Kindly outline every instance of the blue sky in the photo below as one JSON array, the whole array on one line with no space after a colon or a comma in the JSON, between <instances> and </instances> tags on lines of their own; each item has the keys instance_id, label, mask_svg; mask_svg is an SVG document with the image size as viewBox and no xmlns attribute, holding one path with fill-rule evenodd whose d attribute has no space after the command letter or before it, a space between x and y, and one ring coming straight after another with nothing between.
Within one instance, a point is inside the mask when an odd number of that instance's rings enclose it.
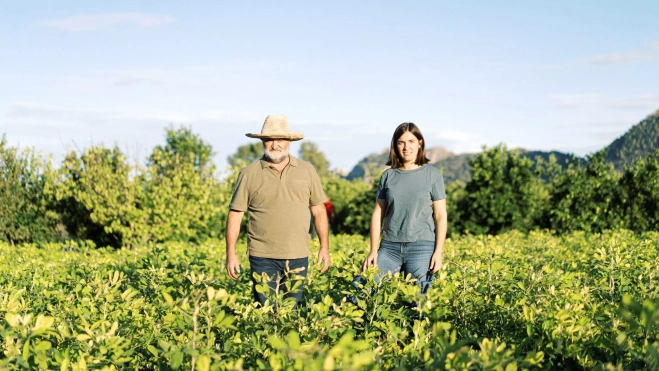
<instances>
[{"instance_id":1,"label":"blue sky","mask_svg":"<svg viewBox=\"0 0 659 371\"><path fill-rule=\"evenodd\" d=\"M144 159L154 146L164 141L164 127L187 125L215 147L217 165L222 169L237 146L252 141L243 134L260 131L265 116L273 112L288 115L293 130L302 132L325 152L333 167L349 170L362 157L387 147L395 126L408 120L420 126L429 147L441 145L457 153L472 152L504 141L509 147L565 151L583 155L602 148L659 107L659 1L433 1L229 2L105 1L6 1L0 3L0 133L6 133L10 144L35 147L60 159L67 146L87 147L92 144L118 145L135 158Z\"/></svg>"}]
</instances>

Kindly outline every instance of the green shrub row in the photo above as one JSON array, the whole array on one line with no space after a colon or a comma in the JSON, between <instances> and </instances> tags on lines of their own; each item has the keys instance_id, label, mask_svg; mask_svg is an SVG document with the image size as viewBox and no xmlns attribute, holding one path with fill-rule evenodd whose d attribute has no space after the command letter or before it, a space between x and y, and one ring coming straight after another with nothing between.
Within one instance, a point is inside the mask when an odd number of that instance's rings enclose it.
<instances>
[{"instance_id":1,"label":"green shrub row","mask_svg":"<svg viewBox=\"0 0 659 371\"><path fill-rule=\"evenodd\" d=\"M94 146L78 151L70 151L56 168L50 160L30 149L21 150L8 146L4 135L0 145L0 241L15 243L57 241L66 239L91 240L99 246L133 246L148 242L177 241L199 242L209 238L219 238L223 233L227 210L238 169L261 155L257 145L240 146L234 155L228 156L233 167L221 177L212 161L212 148L188 128L166 129L166 145L155 147L144 165L132 160L117 147ZM578 230L600 232L607 229L624 228L636 231L659 230L659 149L620 173L605 161L606 154L600 151L584 160L573 159L566 164L557 164L553 159L533 161L501 145L485 149L470 161L472 179L465 184L458 181L446 185L450 234L496 234L511 230L527 231L548 229L561 233ZM331 226L335 233L368 234L378 178L371 184L358 180L349 181L331 174L328 162L315 144L308 142L302 146L300 155L319 169L325 191L335 208L335 216Z\"/></svg>"},{"instance_id":2,"label":"green shrub row","mask_svg":"<svg viewBox=\"0 0 659 371\"><path fill-rule=\"evenodd\" d=\"M14 247L0 242L0 369L88 369L301 370L454 369L458 370L579 369L624 370L651 370L659 368L659 233L639 233L622 230L595 234L576 232L558 236L545 232L509 232L496 236L467 236L447 240L444 269L439 273L425 297L418 297L419 289L407 277L391 276L379 287L373 281L374 270L367 271L362 289L349 285L358 273L369 244L363 236L337 235L332 240L333 266L323 275L312 264L306 280L302 304L295 310L291 301L271 295L267 307L258 309L252 301L252 286L248 268L234 281L225 275L223 240L209 240L201 245L173 242L113 250L72 242ZM238 244L239 256L245 256L245 242ZM358 297L356 305L346 300L346 294Z\"/></svg>"}]
</instances>

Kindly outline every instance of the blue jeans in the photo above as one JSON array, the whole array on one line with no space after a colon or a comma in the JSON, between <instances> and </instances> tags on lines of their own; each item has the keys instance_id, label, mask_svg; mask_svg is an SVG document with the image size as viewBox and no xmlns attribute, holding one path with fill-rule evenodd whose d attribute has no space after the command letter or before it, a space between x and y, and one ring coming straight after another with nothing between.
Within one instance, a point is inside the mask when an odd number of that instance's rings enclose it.
<instances>
[{"instance_id":1,"label":"blue jeans","mask_svg":"<svg viewBox=\"0 0 659 371\"><path fill-rule=\"evenodd\" d=\"M256 291L256 285L260 283L254 279L253 274L261 275L265 272L269 278L267 283L270 288L270 293L283 294L285 298L292 297L296 298L296 306L302 298L304 283L304 279L300 279L301 285L298 290L291 292L286 292L286 281L291 280L287 271L299 268L304 268L302 271L294 274L299 276L306 277L308 269L308 257L296 259L275 259L249 256L250 267L254 284L253 289L254 300L263 306L266 300L266 296Z\"/></svg>"},{"instance_id":2,"label":"blue jeans","mask_svg":"<svg viewBox=\"0 0 659 371\"><path fill-rule=\"evenodd\" d=\"M393 274L402 271L404 275L410 274L418 281L416 282L421 288L421 294L425 295L433 279L433 275L429 269L432 256L434 252L435 245L435 241L393 242L382 240L378 252L377 264L379 272L375 279L377 283L389 272Z\"/></svg>"}]
</instances>

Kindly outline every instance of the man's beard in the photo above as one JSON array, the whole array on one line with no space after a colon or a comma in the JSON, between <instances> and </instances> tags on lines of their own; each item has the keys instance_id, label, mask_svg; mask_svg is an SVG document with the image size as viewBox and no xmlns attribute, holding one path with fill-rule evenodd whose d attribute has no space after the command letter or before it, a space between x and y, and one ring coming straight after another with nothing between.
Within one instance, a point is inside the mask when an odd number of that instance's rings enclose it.
<instances>
[{"instance_id":1,"label":"man's beard","mask_svg":"<svg viewBox=\"0 0 659 371\"><path fill-rule=\"evenodd\" d=\"M266 149L264 149L264 156L267 161L276 164L278 164L282 162L288 157L289 153L289 152L290 151L281 149L278 151L273 151Z\"/></svg>"}]
</instances>

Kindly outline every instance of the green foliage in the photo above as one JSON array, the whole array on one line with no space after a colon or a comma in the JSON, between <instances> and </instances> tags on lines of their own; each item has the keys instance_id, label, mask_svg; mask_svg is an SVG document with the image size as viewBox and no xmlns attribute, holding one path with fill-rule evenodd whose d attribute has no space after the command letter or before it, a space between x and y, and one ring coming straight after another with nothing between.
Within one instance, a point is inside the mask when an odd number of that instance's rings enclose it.
<instances>
[{"instance_id":1,"label":"green foliage","mask_svg":"<svg viewBox=\"0 0 659 371\"><path fill-rule=\"evenodd\" d=\"M211 163L211 159L214 154L211 145L202 140L200 136L192 132L191 128L181 127L176 130L171 125L166 131L166 144L163 146L158 146L154 148L153 153L149 158L148 163L149 166L157 165L162 169L161 173L163 173L173 164L165 164L160 162L165 158L172 158L176 156L182 160L190 159L196 172L204 172Z\"/></svg>"},{"instance_id":2,"label":"green foliage","mask_svg":"<svg viewBox=\"0 0 659 371\"><path fill-rule=\"evenodd\" d=\"M59 216L53 209L53 193L55 185L55 178L49 159L45 159L30 148L23 150L13 147L9 147L4 134L0 140L0 241L6 241L11 243L40 242L57 240L62 237L61 231L58 227Z\"/></svg>"},{"instance_id":3,"label":"green foliage","mask_svg":"<svg viewBox=\"0 0 659 371\"><path fill-rule=\"evenodd\" d=\"M149 158L148 167L128 164L124 154L117 148L109 149L99 146L86 149L80 154L72 151L65 158L60 169L61 184L56 191L61 211L70 234L76 238L92 240L100 246L140 245L150 241L197 241L220 236L224 227L231 190L235 176L229 176L222 182L217 181L214 164L207 159L213 149L185 128L175 132L168 128L168 143L165 147L157 146Z\"/></svg>"},{"instance_id":4,"label":"green foliage","mask_svg":"<svg viewBox=\"0 0 659 371\"><path fill-rule=\"evenodd\" d=\"M220 213L226 213L222 206L228 202L227 192L221 192L219 185L214 176L214 166L211 162L199 168L191 155L187 158L174 154L162 151L156 148L150 158L160 166L150 166L147 170L147 176L142 182L146 197L146 202L143 207L149 213L147 223L149 227L149 240L158 241L170 240L189 241L199 241L209 237L218 237L222 229ZM163 168L167 170L161 172Z\"/></svg>"},{"instance_id":5,"label":"green foliage","mask_svg":"<svg viewBox=\"0 0 659 371\"><path fill-rule=\"evenodd\" d=\"M336 211L336 223L335 232L340 233L365 235L369 235L371 218L375 204L377 187L382 173L377 173L370 185L357 179L345 183L350 185L350 187L342 187L337 189L338 198L345 197L339 204L340 208L335 205Z\"/></svg>"},{"instance_id":6,"label":"green foliage","mask_svg":"<svg viewBox=\"0 0 659 371\"><path fill-rule=\"evenodd\" d=\"M640 158L633 167L627 167L623 176L622 183L628 196L629 228L637 231L659 230L659 149L655 149L655 152L647 155L646 159Z\"/></svg>"},{"instance_id":7,"label":"green foliage","mask_svg":"<svg viewBox=\"0 0 659 371\"><path fill-rule=\"evenodd\" d=\"M77 238L94 240L97 244L116 247L126 244L144 243L149 237L148 230L149 210L142 207L146 202L146 193L142 185L145 174L139 172L134 175L132 166L128 164L125 156L117 146L111 149L95 146L84 150L79 154L71 150L65 157L59 170L62 183L56 190L57 199L61 202L61 211L69 233Z\"/></svg>"},{"instance_id":8,"label":"green foliage","mask_svg":"<svg viewBox=\"0 0 659 371\"><path fill-rule=\"evenodd\" d=\"M533 169L535 164L529 159L522 157L515 151L509 151L505 145L501 144L490 149L485 149L470 161L472 179L467 183L465 189L467 194L458 205L459 213L464 216L464 230L476 234L495 234L514 229L525 231L532 230L541 214L542 202L546 197L542 182L539 178L539 173Z\"/></svg>"},{"instance_id":9,"label":"green foliage","mask_svg":"<svg viewBox=\"0 0 659 371\"><path fill-rule=\"evenodd\" d=\"M301 146L299 151L299 155L301 159L313 165L316 171L320 177L325 177L331 175L329 168L330 164L326 158L323 152L320 151L317 145L313 142L305 141L301 142Z\"/></svg>"},{"instance_id":10,"label":"green foliage","mask_svg":"<svg viewBox=\"0 0 659 371\"><path fill-rule=\"evenodd\" d=\"M232 168L240 168L259 159L263 156L263 144L260 142L256 143L251 143L239 146L234 154L227 157L227 161Z\"/></svg>"},{"instance_id":11,"label":"green foliage","mask_svg":"<svg viewBox=\"0 0 659 371\"><path fill-rule=\"evenodd\" d=\"M330 240L334 263L328 272L319 275L318 267L309 266L303 299L298 308L275 292L269 293L269 304L260 309L252 303L250 275L244 271L235 282L226 276L222 255L224 240L210 240L198 245L176 242L116 250L98 249L75 243L13 246L0 242L0 369L192 369L200 370L279 369L303 370L450 369L482 369L501 370L532 369L657 369L659 288L657 284L659 233L636 234L622 230L600 234L570 233L560 237L544 232L509 232L494 236L466 236L446 241L444 267L424 297L418 297L419 288L399 273L389 276L379 285L374 282L375 269L362 274L360 267L369 245L364 237L339 235ZM349 284L357 274L366 278L366 283L357 289ZM345 300L345 294L358 295L357 306ZM238 244L239 256L245 256L245 242Z\"/></svg>"},{"instance_id":12,"label":"green foliage","mask_svg":"<svg viewBox=\"0 0 659 371\"><path fill-rule=\"evenodd\" d=\"M335 233L340 233L345 230L346 219L352 212L348 209L355 199L368 192L372 185L357 179L351 181L335 176L321 177L321 181L325 194L332 203L335 209L335 220L331 227ZM372 204L369 216L372 211Z\"/></svg>"},{"instance_id":13,"label":"green foliage","mask_svg":"<svg viewBox=\"0 0 659 371\"><path fill-rule=\"evenodd\" d=\"M580 162L574 162L569 164L567 169L556 176L552 179L549 194L550 208L546 210L545 218L548 227L560 233L577 230L596 232L625 226L625 210L626 196L620 181L620 175L614 171L613 166L605 162L606 152L601 151L588 157L585 166Z\"/></svg>"},{"instance_id":14,"label":"green foliage","mask_svg":"<svg viewBox=\"0 0 659 371\"><path fill-rule=\"evenodd\" d=\"M468 194L466 188L466 184L459 180L445 185L445 189L447 197L447 202L448 229L447 234L456 237L465 230L464 221L466 217L463 213L464 203L466 202Z\"/></svg>"}]
</instances>

